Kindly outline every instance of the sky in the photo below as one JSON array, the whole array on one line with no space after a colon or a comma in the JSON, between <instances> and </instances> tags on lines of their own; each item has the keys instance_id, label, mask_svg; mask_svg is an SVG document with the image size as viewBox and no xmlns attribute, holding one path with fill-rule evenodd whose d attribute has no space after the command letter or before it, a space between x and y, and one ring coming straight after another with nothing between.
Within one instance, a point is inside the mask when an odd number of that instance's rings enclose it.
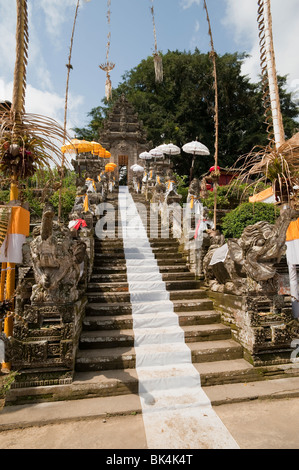
<instances>
[{"instance_id":1,"label":"sky","mask_svg":"<svg viewBox=\"0 0 299 470\"><path fill-rule=\"evenodd\" d=\"M106 61L107 34L110 30L111 36L109 60L116 64L111 73L112 86L117 87L125 72L135 67L154 52L154 36L150 6L154 6L158 50L166 54L168 50L193 51L197 48L204 53L211 49L207 22L202 0L111 0L110 29L107 20L107 0L81 0L75 30L71 63L73 67L70 73L67 126L72 137L74 127L84 127L89 123L88 113L92 108L101 105L105 94L105 73L98 66ZM27 71L26 112L48 116L63 124L68 55L77 0L28 0L29 24L29 55ZM245 52L250 56L244 61L242 72L253 81L257 81L260 70L257 17L257 0L207 0L215 50L219 54ZM277 72L288 77L288 89L299 103L299 72L298 49L299 21L299 0L271 0L274 42ZM0 0L0 100L7 99L11 102L15 56L16 0Z\"/></svg>"}]
</instances>

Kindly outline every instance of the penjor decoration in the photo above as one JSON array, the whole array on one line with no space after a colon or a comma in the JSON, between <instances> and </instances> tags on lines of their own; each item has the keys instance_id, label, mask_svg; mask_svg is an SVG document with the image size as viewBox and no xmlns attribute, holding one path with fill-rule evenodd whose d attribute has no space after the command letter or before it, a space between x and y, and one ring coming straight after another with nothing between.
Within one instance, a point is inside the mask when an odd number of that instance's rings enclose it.
<instances>
[{"instance_id":1,"label":"penjor decoration","mask_svg":"<svg viewBox=\"0 0 299 470\"><path fill-rule=\"evenodd\" d=\"M108 28L109 28L107 37L106 56L106 63L102 64L99 66L102 70L106 72L105 94L105 95L108 101L111 98L112 94L112 86L110 76L111 69L112 71L115 66L115 64L111 62L109 62L109 55L111 39L110 22L111 9L110 11L111 4L111 0L107 0L107 12Z\"/></svg>"},{"instance_id":2,"label":"penjor decoration","mask_svg":"<svg viewBox=\"0 0 299 470\"><path fill-rule=\"evenodd\" d=\"M151 0L152 2L151 11L153 23L153 29L155 45L155 50L153 56L154 60L155 76L156 82L159 83L163 82L163 64L161 55L158 53L157 46L156 29L155 24L154 9L153 0Z\"/></svg>"}]
</instances>

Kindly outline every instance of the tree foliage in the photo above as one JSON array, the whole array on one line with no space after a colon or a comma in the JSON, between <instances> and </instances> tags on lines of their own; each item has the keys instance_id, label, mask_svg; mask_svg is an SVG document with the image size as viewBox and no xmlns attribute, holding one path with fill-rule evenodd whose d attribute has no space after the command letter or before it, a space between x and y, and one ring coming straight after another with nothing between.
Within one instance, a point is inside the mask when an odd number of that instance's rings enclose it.
<instances>
[{"instance_id":1,"label":"tree foliage","mask_svg":"<svg viewBox=\"0 0 299 470\"><path fill-rule=\"evenodd\" d=\"M106 114L121 94L125 94L136 110L147 131L148 139L156 146L164 142L172 142L181 147L186 143L197 138L210 149L211 156L196 158L194 175L198 176L206 172L213 162L214 150L214 103L215 95L213 87L212 63L208 54L203 54L197 48L194 53L189 52L169 51L163 56L164 81L156 84L154 70L153 57L149 57L124 75L122 83L113 91L113 95L108 104L105 99L106 108L99 106L88 113L91 120L86 128L74 130L80 138L98 138L98 128L102 126ZM247 153L256 145L267 145L267 139L262 98L261 83L252 84L247 76L242 75L241 68L246 55L237 53L227 54L217 57L218 94L219 98L219 166L228 167L234 164L238 157ZM291 99L291 95L285 91L286 77L279 77L281 103L287 139L292 136L298 124L294 119L298 114L298 109ZM175 169L180 175L188 175L191 164L191 155L183 154L173 158Z\"/></svg>"},{"instance_id":2,"label":"tree foliage","mask_svg":"<svg viewBox=\"0 0 299 470\"><path fill-rule=\"evenodd\" d=\"M23 181L20 181L20 199L29 204L29 209L32 219L41 218L44 206L44 200L41 194L43 189L48 188L54 193L48 197L49 202L53 205L56 215L58 214L59 196L59 190L55 190L55 186L60 182L60 176L56 168L50 170L39 170L32 176ZM66 170L63 182L62 197L62 219L66 222L74 204L76 193L76 175L74 171ZM9 185L8 184L0 189L0 201L8 204L10 195Z\"/></svg>"}]
</instances>

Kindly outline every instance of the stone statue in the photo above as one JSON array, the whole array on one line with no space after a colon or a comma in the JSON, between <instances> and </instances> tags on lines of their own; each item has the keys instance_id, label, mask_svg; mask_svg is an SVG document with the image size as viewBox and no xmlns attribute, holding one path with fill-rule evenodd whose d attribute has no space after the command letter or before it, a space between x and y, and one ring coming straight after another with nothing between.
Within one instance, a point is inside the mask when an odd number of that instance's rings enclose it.
<instances>
[{"instance_id":1,"label":"stone statue","mask_svg":"<svg viewBox=\"0 0 299 470\"><path fill-rule=\"evenodd\" d=\"M281 214L274 225L264 221L261 221L253 225L246 227L239 239L230 239L225 243L215 243L211 246L203 261L203 267L206 281L212 290L226 292L238 293L251 292L260 292L266 290L275 290L275 281L276 269L275 264L279 262L281 258L285 253L286 247L285 243L287 230L290 222L298 217L298 212L290 208L281 210Z\"/></svg>"},{"instance_id":2,"label":"stone statue","mask_svg":"<svg viewBox=\"0 0 299 470\"><path fill-rule=\"evenodd\" d=\"M41 226L36 226L33 232L33 239L30 245L30 249L33 266L33 270L36 284L32 288L31 303L71 303L76 301L78 297L78 293L77 286L82 273L86 250L86 245L83 241L75 239L70 236L70 231L62 227L57 223L53 222L54 214L53 208L48 204L43 211Z\"/></svg>"},{"instance_id":3,"label":"stone statue","mask_svg":"<svg viewBox=\"0 0 299 470\"><path fill-rule=\"evenodd\" d=\"M193 178L189 186L187 198L187 204L190 204L191 209L195 209L200 200L200 183L198 179L197 178Z\"/></svg>"}]
</instances>

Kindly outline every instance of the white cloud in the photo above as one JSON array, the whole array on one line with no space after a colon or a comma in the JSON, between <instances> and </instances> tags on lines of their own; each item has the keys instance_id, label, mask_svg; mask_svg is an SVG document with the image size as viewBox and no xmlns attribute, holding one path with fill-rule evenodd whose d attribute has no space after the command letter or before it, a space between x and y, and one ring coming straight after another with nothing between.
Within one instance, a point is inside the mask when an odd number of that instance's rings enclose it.
<instances>
[{"instance_id":1,"label":"white cloud","mask_svg":"<svg viewBox=\"0 0 299 470\"><path fill-rule=\"evenodd\" d=\"M28 84L26 89L25 104L25 109L27 113L37 114L51 118L58 122L62 127L64 122L64 115L65 97L53 92L38 89ZM76 127L80 116L80 108L83 102L83 96L75 96L70 93L68 103L68 118L67 120L69 133L71 128ZM13 86L13 82L6 82L4 78L0 77L0 99L12 101Z\"/></svg>"},{"instance_id":2,"label":"white cloud","mask_svg":"<svg viewBox=\"0 0 299 470\"><path fill-rule=\"evenodd\" d=\"M196 5L200 5L201 1L202 0L181 0L180 4L183 9L187 9L191 7L194 3Z\"/></svg>"},{"instance_id":3,"label":"white cloud","mask_svg":"<svg viewBox=\"0 0 299 470\"><path fill-rule=\"evenodd\" d=\"M299 22L299 4L298 0L287 0L283 2L280 0L272 0L271 6L273 25L273 33L277 72L281 75L288 75L288 84L290 88L293 81L299 79L299 64L297 58ZM245 0L226 0L226 15L222 22L233 33L238 50L243 51L245 47L251 57L245 61L243 72L247 74L255 81L260 73L260 57L257 18L257 2Z\"/></svg>"},{"instance_id":4,"label":"white cloud","mask_svg":"<svg viewBox=\"0 0 299 470\"><path fill-rule=\"evenodd\" d=\"M0 39L1 37L0 46L0 68L2 72L7 71L11 72L14 68L15 56L15 51L16 47L15 40L16 22L15 5L12 6L11 2L6 2L1 0L0 5Z\"/></svg>"},{"instance_id":5,"label":"white cloud","mask_svg":"<svg viewBox=\"0 0 299 470\"><path fill-rule=\"evenodd\" d=\"M34 4L36 9L41 9L45 16L46 31L50 34L52 40L57 41L60 35L63 24L70 21L70 15L74 16L77 0L35 0Z\"/></svg>"},{"instance_id":6,"label":"white cloud","mask_svg":"<svg viewBox=\"0 0 299 470\"><path fill-rule=\"evenodd\" d=\"M5 82L4 78L0 77L0 100L5 100L12 101L13 87L13 83L12 81L8 82Z\"/></svg>"}]
</instances>

